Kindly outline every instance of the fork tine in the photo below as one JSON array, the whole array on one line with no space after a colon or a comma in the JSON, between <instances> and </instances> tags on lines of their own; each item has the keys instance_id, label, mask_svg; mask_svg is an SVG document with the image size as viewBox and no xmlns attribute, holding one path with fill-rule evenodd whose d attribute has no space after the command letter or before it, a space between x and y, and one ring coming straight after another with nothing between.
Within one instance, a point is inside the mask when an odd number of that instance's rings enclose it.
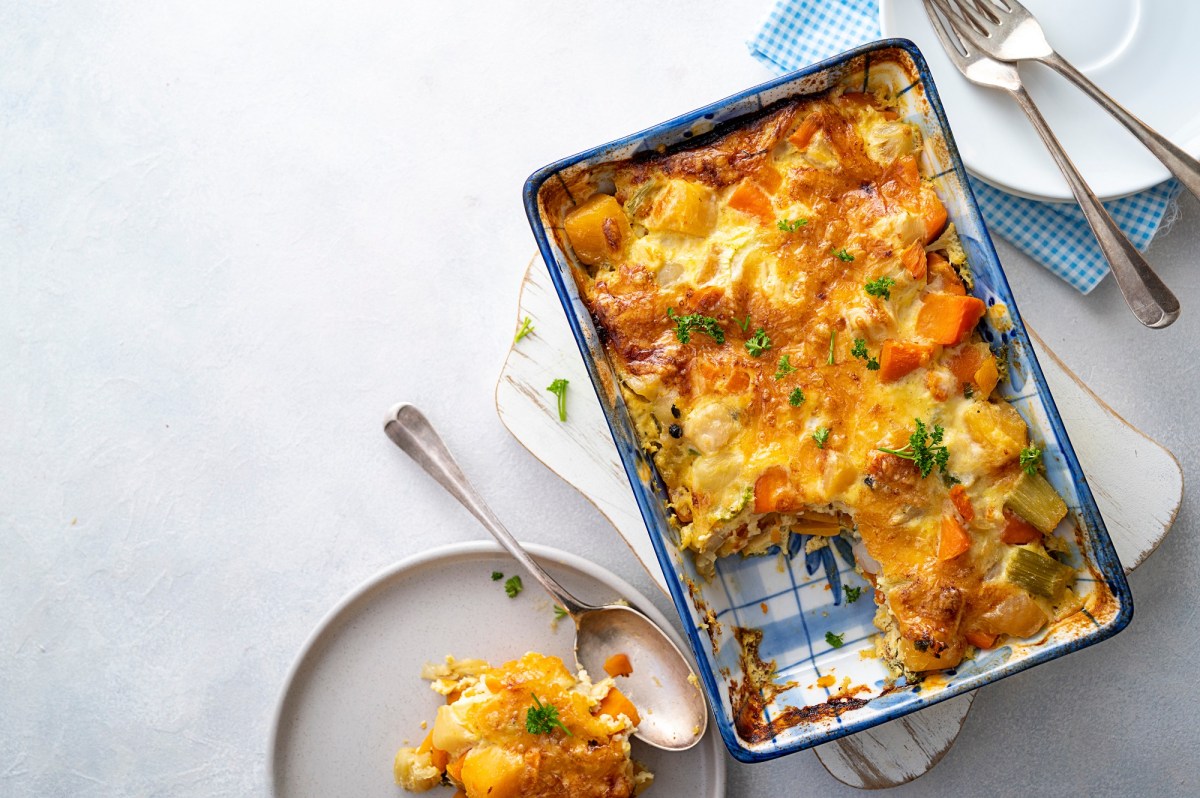
<instances>
[{"instance_id":1,"label":"fork tine","mask_svg":"<svg viewBox=\"0 0 1200 798\"><path fill-rule=\"evenodd\" d=\"M979 22L973 22L956 12L962 10L962 0L931 0L942 12L946 22L953 30L965 48L968 43L981 52L987 52L987 44L983 40L988 39L989 35L986 28Z\"/></svg>"},{"instance_id":2,"label":"fork tine","mask_svg":"<svg viewBox=\"0 0 1200 798\"><path fill-rule=\"evenodd\" d=\"M981 36L989 36L989 21L975 8L965 0L952 0L948 3L944 0L935 0L946 14L949 21L954 25L956 15L959 22L972 28Z\"/></svg>"},{"instance_id":3,"label":"fork tine","mask_svg":"<svg viewBox=\"0 0 1200 798\"><path fill-rule=\"evenodd\" d=\"M971 52L966 43L952 27L949 23L943 22L941 5L935 0L923 0L927 15L931 21L935 32L947 53L960 69L964 68L966 58L970 57Z\"/></svg>"},{"instance_id":4,"label":"fork tine","mask_svg":"<svg viewBox=\"0 0 1200 798\"><path fill-rule=\"evenodd\" d=\"M994 25L1001 25L1003 21L999 15L1002 12L997 4L988 0L971 0L971 4L977 12Z\"/></svg>"}]
</instances>

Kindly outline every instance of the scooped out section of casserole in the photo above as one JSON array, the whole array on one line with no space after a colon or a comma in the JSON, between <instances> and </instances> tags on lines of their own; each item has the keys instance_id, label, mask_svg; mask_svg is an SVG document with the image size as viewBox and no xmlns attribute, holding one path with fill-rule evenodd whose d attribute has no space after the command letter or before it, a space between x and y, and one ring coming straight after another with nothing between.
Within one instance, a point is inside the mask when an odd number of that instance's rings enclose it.
<instances>
[{"instance_id":1,"label":"scooped out section of casserole","mask_svg":"<svg viewBox=\"0 0 1200 798\"><path fill-rule=\"evenodd\" d=\"M559 658L531 652L495 668L480 660L455 660L450 656L444 665L427 667L422 675L431 681L434 690L447 698L421 745L399 749L394 761L395 782L409 791L422 792L444 783L456 787L459 798L555 798L562 796L586 798L630 798L650 785L653 775L631 759L629 738L640 721L636 707L616 688L611 677L593 684L584 671L574 676Z\"/></svg>"},{"instance_id":2,"label":"scooped out section of casserole","mask_svg":"<svg viewBox=\"0 0 1200 798\"><path fill-rule=\"evenodd\" d=\"M893 668L910 674L953 667L974 647L991 648L1007 635L1026 637L1082 606L1073 589L1074 570L1059 559L1064 546L1053 534L1068 508L1041 473L1040 453L1018 411L994 393L1006 369L975 329L984 314L1004 315L974 296L968 260L943 204L919 170L920 130L897 116L887 95L834 90L824 95L785 102L688 148L595 166L542 190L539 200L574 268L573 277L604 341L633 421L667 488L674 525L701 572L711 574L717 558L786 549L791 535L848 537L860 553L858 566L875 587L880 653Z\"/></svg>"}]
</instances>

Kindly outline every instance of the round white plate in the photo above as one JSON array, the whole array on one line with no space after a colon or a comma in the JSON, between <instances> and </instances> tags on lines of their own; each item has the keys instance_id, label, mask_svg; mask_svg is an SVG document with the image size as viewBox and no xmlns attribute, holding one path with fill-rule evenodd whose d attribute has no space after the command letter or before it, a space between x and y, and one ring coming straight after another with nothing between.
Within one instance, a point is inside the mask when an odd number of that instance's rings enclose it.
<instances>
[{"instance_id":1,"label":"round white plate","mask_svg":"<svg viewBox=\"0 0 1200 798\"><path fill-rule=\"evenodd\" d=\"M393 782L392 761L398 747L418 744L425 734L420 722L432 720L442 700L418 674L426 662L441 662L448 653L460 658L481 657L497 665L533 649L573 664L573 628L569 621L554 625L553 603L529 577L524 591L514 599L507 598L502 583L490 579L492 571L519 574L516 563L493 542L475 542L438 548L397 563L354 590L318 625L291 669L277 705L270 745L272 790L277 798L345 796L399 798L409 795ZM725 752L711 727L703 740L688 752L666 753L633 740L634 757L649 766L657 778L646 795L724 798L725 790ZM673 629L661 614L626 582L581 558L551 548L530 545L534 557L585 602L604 603L625 597L667 630ZM447 787L426 794L450 798Z\"/></svg>"},{"instance_id":2,"label":"round white plate","mask_svg":"<svg viewBox=\"0 0 1200 798\"><path fill-rule=\"evenodd\" d=\"M1124 106L1193 155L1200 156L1200 81L1195 80L1196 31L1200 30L1200 3L1153 0L1022 0L1041 23L1052 46ZM909 38L921 48L931 68L965 166L975 175L1009 192L1037 199L1074 201L1068 186L1024 114L1005 92L975 86L962 77L942 48L919 0L880 0L880 21L884 36ZM1169 173L1133 136L1071 84L1042 64L1024 64L1019 68L1025 85L1077 166L1097 195L1104 199L1128 195L1167 180Z\"/></svg>"}]
</instances>

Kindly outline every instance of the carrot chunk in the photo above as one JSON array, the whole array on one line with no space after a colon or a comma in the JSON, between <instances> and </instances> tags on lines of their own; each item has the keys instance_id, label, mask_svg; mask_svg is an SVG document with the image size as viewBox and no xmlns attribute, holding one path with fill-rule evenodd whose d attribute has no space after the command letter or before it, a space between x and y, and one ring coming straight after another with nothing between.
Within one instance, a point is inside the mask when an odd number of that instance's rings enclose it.
<instances>
[{"instance_id":1,"label":"carrot chunk","mask_svg":"<svg viewBox=\"0 0 1200 798\"><path fill-rule=\"evenodd\" d=\"M599 714L607 714L615 718L621 714L625 714L636 727L640 722L640 717L635 706L621 691L614 687L610 689L607 695L600 701L598 709Z\"/></svg>"},{"instance_id":2,"label":"carrot chunk","mask_svg":"<svg viewBox=\"0 0 1200 798\"><path fill-rule=\"evenodd\" d=\"M799 150L806 149L819 129L818 122L814 115L810 115L803 120L797 129L787 140Z\"/></svg>"},{"instance_id":3,"label":"carrot chunk","mask_svg":"<svg viewBox=\"0 0 1200 798\"><path fill-rule=\"evenodd\" d=\"M885 382L890 382L898 380L929 361L932 354L931 348L926 345L888 340L882 344L880 358L880 379Z\"/></svg>"},{"instance_id":4,"label":"carrot chunk","mask_svg":"<svg viewBox=\"0 0 1200 798\"><path fill-rule=\"evenodd\" d=\"M994 647L998 636L980 631L973 630L966 633L965 637L968 643L982 649L989 649Z\"/></svg>"},{"instance_id":5,"label":"carrot chunk","mask_svg":"<svg viewBox=\"0 0 1200 798\"><path fill-rule=\"evenodd\" d=\"M734 209L758 217L766 222L770 222L775 218L774 209L768 196L754 183L747 181L742 181L730 196L728 205Z\"/></svg>"},{"instance_id":6,"label":"carrot chunk","mask_svg":"<svg viewBox=\"0 0 1200 798\"><path fill-rule=\"evenodd\" d=\"M975 374L982 364L984 359L984 347L979 345L968 345L947 361L947 365L960 384L964 384L973 382Z\"/></svg>"},{"instance_id":7,"label":"carrot chunk","mask_svg":"<svg viewBox=\"0 0 1200 798\"><path fill-rule=\"evenodd\" d=\"M947 561L959 556L968 550L970 546L970 535L958 520L951 515L944 515L942 521L938 555L938 561Z\"/></svg>"},{"instance_id":8,"label":"carrot chunk","mask_svg":"<svg viewBox=\"0 0 1200 798\"><path fill-rule=\"evenodd\" d=\"M906 270L914 280L924 280L927 275L927 255L920 241L915 242L902 253L902 260Z\"/></svg>"},{"instance_id":9,"label":"carrot chunk","mask_svg":"<svg viewBox=\"0 0 1200 798\"><path fill-rule=\"evenodd\" d=\"M956 484L950 490L950 498L955 508L966 523L973 521L975 517L975 513L965 489L961 484Z\"/></svg>"},{"instance_id":10,"label":"carrot chunk","mask_svg":"<svg viewBox=\"0 0 1200 798\"><path fill-rule=\"evenodd\" d=\"M927 253L927 265L928 275L934 288L945 293L960 295L966 295L966 290L962 280L946 258L938 253Z\"/></svg>"},{"instance_id":11,"label":"carrot chunk","mask_svg":"<svg viewBox=\"0 0 1200 798\"><path fill-rule=\"evenodd\" d=\"M947 209L934 192L929 191L925 193L924 207L922 213L922 219L925 229L925 243L928 244L936 240L946 226L948 219Z\"/></svg>"},{"instance_id":12,"label":"carrot chunk","mask_svg":"<svg viewBox=\"0 0 1200 798\"><path fill-rule=\"evenodd\" d=\"M769 468L756 480L754 488L754 509L756 513L776 512L789 510L798 508L795 493L790 484L787 469L781 466L774 466Z\"/></svg>"},{"instance_id":13,"label":"carrot chunk","mask_svg":"<svg viewBox=\"0 0 1200 798\"><path fill-rule=\"evenodd\" d=\"M1005 508L1003 512L1005 524L1001 534L1002 542L1012 545L1021 545L1033 542L1042 538L1042 533L1018 515Z\"/></svg>"},{"instance_id":14,"label":"carrot chunk","mask_svg":"<svg viewBox=\"0 0 1200 798\"><path fill-rule=\"evenodd\" d=\"M607 658L604 663L603 667L606 673L611 677L628 676L632 674L633 670L629 657L623 653L617 653Z\"/></svg>"},{"instance_id":15,"label":"carrot chunk","mask_svg":"<svg viewBox=\"0 0 1200 798\"><path fill-rule=\"evenodd\" d=\"M917 325L918 333L936 343L948 346L957 345L971 331L982 317L986 309L982 300L972 296L959 296L952 294L935 293L927 295L918 314Z\"/></svg>"}]
</instances>

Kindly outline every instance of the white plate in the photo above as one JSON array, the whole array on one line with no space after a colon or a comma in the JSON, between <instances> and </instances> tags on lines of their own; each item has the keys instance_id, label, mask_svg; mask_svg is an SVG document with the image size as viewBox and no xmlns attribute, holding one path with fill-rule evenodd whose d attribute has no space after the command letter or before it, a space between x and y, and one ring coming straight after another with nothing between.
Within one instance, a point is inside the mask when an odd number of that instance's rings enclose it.
<instances>
[{"instance_id":1,"label":"white plate","mask_svg":"<svg viewBox=\"0 0 1200 798\"><path fill-rule=\"evenodd\" d=\"M1200 3L1141 0L1024 0L1025 5L1038 17L1052 46L1127 108L1193 155L1200 156L1200 81L1195 80L1196 31L1200 30ZM1068 186L1024 114L1005 92L974 86L964 79L944 52L925 13L921 0L880 0L880 22L884 36L909 38L918 44L929 63L965 165L974 174L1009 192L1038 199L1073 200ZM1027 87L1078 168L1099 197L1106 199L1131 194L1166 180L1170 174L1132 135L1063 78L1040 64L1025 64L1019 69Z\"/></svg>"},{"instance_id":2,"label":"white plate","mask_svg":"<svg viewBox=\"0 0 1200 798\"><path fill-rule=\"evenodd\" d=\"M553 603L529 578L521 595L509 600L501 583L490 580L492 570L518 574L516 563L493 542L476 542L441 547L402 561L353 590L316 628L290 671L276 709L270 749L272 790L277 798L344 796L398 798L408 795L393 782L392 761L398 747L418 744L425 734L419 723L432 720L442 700L418 674L425 662L441 662L445 655L486 658L496 665L534 649L572 662L573 630L569 621L554 628ZM634 757L650 767L657 779L645 796L725 796L725 752L711 728L699 745L683 753L666 753L633 740ZM533 556L581 600L602 603L625 597L665 629L673 629L661 614L626 582L581 558L551 548L530 545ZM449 788L425 794L450 798Z\"/></svg>"}]
</instances>

